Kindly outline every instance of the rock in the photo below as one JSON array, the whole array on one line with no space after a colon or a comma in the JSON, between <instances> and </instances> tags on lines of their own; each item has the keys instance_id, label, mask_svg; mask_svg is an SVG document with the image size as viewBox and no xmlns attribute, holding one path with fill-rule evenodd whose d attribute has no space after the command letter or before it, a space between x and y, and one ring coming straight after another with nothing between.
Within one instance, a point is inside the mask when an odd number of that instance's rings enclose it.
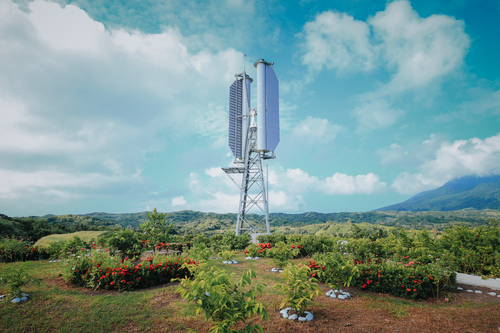
<instances>
[{"instance_id":1,"label":"rock","mask_svg":"<svg viewBox=\"0 0 500 333\"><path fill-rule=\"evenodd\" d=\"M270 271L275 272L279 271L275 268L274 268Z\"/></svg>"},{"instance_id":2,"label":"rock","mask_svg":"<svg viewBox=\"0 0 500 333\"><path fill-rule=\"evenodd\" d=\"M345 295L340 295L339 294L338 299L342 299L343 300L347 298Z\"/></svg>"},{"instance_id":3,"label":"rock","mask_svg":"<svg viewBox=\"0 0 500 333\"><path fill-rule=\"evenodd\" d=\"M287 308L280 311L280 313L283 313L281 314L286 313L290 310L290 309L291 308Z\"/></svg>"},{"instance_id":4,"label":"rock","mask_svg":"<svg viewBox=\"0 0 500 333\"><path fill-rule=\"evenodd\" d=\"M283 271L284 270L279 270L279 273L282 273Z\"/></svg>"},{"instance_id":5,"label":"rock","mask_svg":"<svg viewBox=\"0 0 500 333\"><path fill-rule=\"evenodd\" d=\"M306 317L299 317L298 320L301 321L306 321Z\"/></svg>"},{"instance_id":6,"label":"rock","mask_svg":"<svg viewBox=\"0 0 500 333\"><path fill-rule=\"evenodd\" d=\"M473 290L469 290L471 289L467 290L467 292L471 292L472 294Z\"/></svg>"},{"instance_id":7,"label":"rock","mask_svg":"<svg viewBox=\"0 0 500 333\"><path fill-rule=\"evenodd\" d=\"M210 296L209 292L206 292L206 296L209 297Z\"/></svg>"},{"instance_id":8,"label":"rock","mask_svg":"<svg viewBox=\"0 0 500 333\"><path fill-rule=\"evenodd\" d=\"M309 313L308 315L307 313L306 320L308 321L312 321L313 319L313 315Z\"/></svg>"},{"instance_id":9,"label":"rock","mask_svg":"<svg viewBox=\"0 0 500 333\"><path fill-rule=\"evenodd\" d=\"M339 293L343 294L344 293L340 288Z\"/></svg>"},{"instance_id":10,"label":"rock","mask_svg":"<svg viewBox=\"0 0 500 333\"><path fill-rule=\"evenodd\" d=\"M247 257L244 259L249 260L254 259L251 257Z\"/></svg>"},{"instance_id":11,"label":"rock","mask_svg":"<svg viewBox=\"0 0 500 333\"><path fill-rule=\"evenodd\" d=\"M11 300L13 301L10 302L15 303L20 303L21 301L22 300L18 297Z\"/></svg>"},{"instance_id":12,"label":"rock","mask_svg":"<svg viewBox=\"0 0 500 333\"><path fill-rule=\"evenodd\" d=\"M331 290L327 292L326 295L326 296L330 296L332 294L333 290Z\"/></svg>"},{"instance_id":13,"label":"rock","mask_svg":"<svg viewBox=\"0 0 500 333\"><path fill-rule=\"evenodd\" d=\"M332 298L336 298L338 296L334 293L333 293L329 296Z\"/></svg>"},{"instance_id":14,"label":"rock","mask_svg":"<svg viewBox=\"0 0 500 333\"><path fill-rule=\"evenodd\" d=\"M475 293L479 293L477 294L482 293L482 291L476 290Z\"/></svg>"},{"instance_id":15,"label":"rock","mask_svg":"<svg viewBox=\"0 0 500 333\"><path fill-rule=\"evenodd\" d=\"M335 293L336 293L340 292L337 290L332 291Z\"/></svg>"},{"instance_id":16,"label":"rock","mask_svg":"<svg viewBox=\"0 0 500 333\"><path fill-rule=\"evenodd\" d=\"M288 312L283 312L285 313L282 313L283 318L286 318L284 319L288 318Z\"/></svg>"},{"instance_id":17,"label":"rock","mask_svg":"<svg viewBox=\"0 0 500 333\"><path fill-rule=\"evenodd\" d=\"M239 263L235 260L233 260L232 262L233 264L237 264Z\"/></svg>"},{"instance_id":18,"label":"rock","mask_svg":"<svg viewBox=\"0 0 500 333\"><path fill-rule=\"evenodd\" d=\"M297 314L294 314L290 316L287 318L290 320L296 320L298 318Z\"/></svg>"},{"instance_id":19,"label":"rock","mask_svg":"<svg viewBox=\"0 0 500 333\"><path fill-rule=\"evenodd\" d=\"M496 293L495 292L491 292L489 293L488 294L488 295L495 296L496 296Z\"/></svg>"},{"instance_id":20,"label":"rock","mask_svg":"<svg viewBox=\"0 0 500 333\"><path fill-rule=\"evenodd\" d=\"M253 258L256 260L257 260L261 259L258 257Z\"/></svg>"},{"instance_id":21,"label":"rock","mask_svg":"<svg viewBox=\"0 0 500 333\"><path fill-rule=\"evenodd\" d=\"M464 289L460 287L457 287L457 291L458 290L462 291Z\"/></svg>"},{"instance_id":22,"label":"rock","mask_svg":"<svg viewBox=\"0 0 500 333\"><path fill-rule=\"evenodd\" d=\"M27 300L29 299L25 296L21 298L21 302L29 301Z\"/></svg>"}]
</instances>

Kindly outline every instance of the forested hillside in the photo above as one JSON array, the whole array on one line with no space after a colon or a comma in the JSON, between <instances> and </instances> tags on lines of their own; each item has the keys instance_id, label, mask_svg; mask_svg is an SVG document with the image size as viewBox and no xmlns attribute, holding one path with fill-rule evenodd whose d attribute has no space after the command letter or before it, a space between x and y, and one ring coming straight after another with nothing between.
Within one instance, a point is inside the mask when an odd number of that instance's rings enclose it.
<instances>
[{"instance_id":1,"label":"forested hillside","mask_svg":"<svg viewBox=\"0 0 500 333\"><path fill-rule=\"evenodd\" d=\"M332 235L345 233L352 224L363 224L375 225L382 227L397 227L409 229L417 229L442 230L452 225L461 224L468 226L486 225L490 219L498 219L500 210L464 210L449 212L408 212L388 211L366 212L320 213L312 212L297 214L274 213L269 215L272 233L285 234ZM50 234L90 230L101 230L121 228L137 229L141 223L147 220L146 212L121 214L95 213L80 215L47 215L40 217L31 217L13 218L0 214L0 236L30 237L35 240ZM174 234L197 234L202 233L209 235L234 230L237 214L226 214L208 213L192 211L167 212L166 221L174 224ZM259 215L248 215L248 219L255 222L263 218Z\"/></svg>"}]
</instances>

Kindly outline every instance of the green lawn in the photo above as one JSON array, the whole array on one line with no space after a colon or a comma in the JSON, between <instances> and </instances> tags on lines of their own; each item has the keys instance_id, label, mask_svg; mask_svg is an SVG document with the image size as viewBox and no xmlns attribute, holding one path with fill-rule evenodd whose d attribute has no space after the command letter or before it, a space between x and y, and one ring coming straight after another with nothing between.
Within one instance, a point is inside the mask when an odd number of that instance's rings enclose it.
<instances>
[{"instance_id":1,"label":"green lawn","mask_svg":"<svg viewBox=\"0 0 500 333\"><path fill-rule=\"evenodd\" d=\"M92 239L97 239L98 236L106 231L80 231L72 233L64 234L53 234L42 238L37 241L35 245L40 246L47 246L51 242L67 241L72 239L74 236L78 236L81 239L86 242L90 241Z\"/></svg>"}]
</instances>

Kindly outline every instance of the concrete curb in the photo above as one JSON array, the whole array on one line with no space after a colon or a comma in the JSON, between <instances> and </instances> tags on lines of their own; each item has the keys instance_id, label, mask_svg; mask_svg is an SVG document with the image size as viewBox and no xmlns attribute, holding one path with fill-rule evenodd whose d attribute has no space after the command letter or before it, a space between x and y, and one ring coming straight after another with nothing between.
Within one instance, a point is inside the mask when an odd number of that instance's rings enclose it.
<instances>
[{"instance_id":1,"label":"concrete curb","mask_svg":"<svg viewBox=\"0 0 500 333\"><path fill-rule=\"evenodd\" d=\"M467 274L459 273L457 271L457 283L459 284L463 284L484 287L489 288L495 290L500 290L500 279L491 279L483 280L481 276L476 276Z\"/></svg>"}]
</instances>

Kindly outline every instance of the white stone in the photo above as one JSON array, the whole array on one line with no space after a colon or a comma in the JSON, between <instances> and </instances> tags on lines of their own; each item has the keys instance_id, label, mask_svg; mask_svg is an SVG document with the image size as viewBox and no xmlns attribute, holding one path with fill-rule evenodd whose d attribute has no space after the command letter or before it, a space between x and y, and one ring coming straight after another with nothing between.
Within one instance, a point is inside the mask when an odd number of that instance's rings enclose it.
<instances>
[{"instance_id":1,"label":"white stone","mask_svg":"<svg viewBox=\"0 0 500 333\"><path fill-rule=\"evenodd\" d=\"M19 298L14 298L14 300L13 298L11 302L14 303L20 303L21 301L21 299Z\"/></svg>"},{"instance_id":2,"label":"white stone","mask_svg":"<svg viewBox=\"0 0 500 333\"><path fill-rule=\"evenodd\" d=\"M333 293L329 296L332 298L336 298L338 296L334 293Z\"/></svg>"},{"instance_id":3,"label":"white stone","mask_svg":"<svg viewBox=\"0 0 500 333\"><path fill-rule=\"evenodd\" d=\"M471 292L472 294L473 290L469 290L471 289L467 290L467 292Z\"/></svg>"},{"instance_id":4,"label":"white stone","mask_svg":"<svg viewBox=\"0 0 500 333\"><path fill-rule=\"evenodd\" d=\"M338 290L334 290L334 293L338 293L339 291Z\"/></svg>"},{"instance_id":5,"label":"white stone","mask_svg":"<svg viewBox=\"0 0 500 333\"><path fill-rule=\"evenodd\" d=\"M464 289L460 287L457 287L457 290L461 290L460 291Z\"/></svg>"},{"instance_id":6,"label":"white stone","mask_svg":"<svg viewBox=\"0 0 500 333\"><path fill-rule=\"evenodd\" d=\"M294 314L290 316L287 318L290 320L296 320L298 318L297 314Z\"/></svg>"},{"instance_id":7,"label":"white stone","mask_svg":"<svg viewBox=\"0 0 500 333\"><path fill-rule=\"evenodd\" d=\"M278 268L274 268L270 271L275 272L279 271L276 269Z\"/></svg>"},{"instance_id":8,"label":"white stone","mask_svg":"<svg viewBox=\"0 0 500 333\"><path fill-rule=\"evenodd\" d=\"M254 259L251 257L247 257L244 259L249 260Z\"/></svg>"},{"instance_id":9,"label":"white stone","mask_svg":"<svg viewBox=\"0 0 500 333\"><path fill-rule=\"evenodd\" d=\"M283 312L285 313L282 313L283 318L286 318L284 319L288 318L288 312Z\"/></svg>"},{"instance_id":10,"label":"white stone","mask_svg":"<svg viewBox=\"0 0 500 333\"><path fill-rule=\"evenodd\" d=\"M341 289L339 291L342 295L344 293Z\"/></svg>"},{"instance_id":11,"label":"white stone","mask_svg":"<svg viewBox=\"0 0 500 333\"><path fill-rule=\"evenodd\" d=\"M279 270L279 273L282 273L283 271L284 270Z\"/></svg>"},{"instance_id":12,"label":"white stone","mask_svg":"<svg viewBox=\"0 0 500 333\"><path fill-rule=\"evenodd\" d=\"M256 260L257 260L261 259L258 257L253 258Z\"/></svg>"},{"instance_id":13,"label":"white stone","mask_svg":"<svg viewBox=\"0 0 500 333\"><path fill-rule=\"evenodd\" d=\"M209 292L206 292L206 296L209 297L210 296Z\"/></svg>"},{"instance_id":14,"label":"white stone","mask_svg":"<svg viewBox=\"0 0 500 333\"><path fill-rule=\"evenodd\" d=\"M345 295L339 295L338 298L343 300L347 298L346 297Z\"/></svg>"},{"instance_id":15,"label":"white stone","mask_svg":"<svg viewBox=\"0 0 500 333\"><path fill-rule=\"evenodd\" d=\"M283 313L281 314L286 313L290 310L290 309L291 308L287 308L280 311L280 313Z\"/></svg>"},{"instance_id":16,"label":"white stone","mask_svg":"<svg viewBox=\"0 0 500 333\"><path fill-rule=\"evenodd\" d=\"M476 290L475 293L482 293L482 291Z\"/></svg>"},{"instance_id":17,"label":"white stone","mask_svg":"<svg viewBox=\"0 0 500 333\"><path fill-rule=\"evenodd\" d=\"M235 260L233 260L232 262L233 264L237 264L239 263Z\"/></svg>"},{"instance_id":18,"label":"white stone","mask_svg":"<svg viewBox=\"0 0 500 333\"><path fill-rule=\"evenodd\" d=\"M312 321L313 319L313 315L309 313L308 315L307 313L306 320L308 321Z\"/></svg>"},{"instance_id":19,"label":"white stone","mask_svg":"<svg viewBox=\"0 0 500 333\"><path fill-rule=\"evenodd\" d=\"M496 293L495 292L491 292L489 293L488 294L488 295L495 296L496 296Z\"/></svg>"},{"instance_id":20,"label":"white stone","mask_svg":"<svg viewBox=\"0 0 500 333\"><path fill-rule=\"evenodd\" d=\"M299 317L298 320L301 321L306 321L306 317Z\"/></svg>"},{"instance_id":21,"label":"white stone","mask_svg":"<svg viewBox=\"0 0 500 333\"><path fill-rule=\"evenodd\" d=\"M334 290L331 290L327 292L326 295L326 296L330 296L333 291Z\"/></svg>"}]
</instances>

